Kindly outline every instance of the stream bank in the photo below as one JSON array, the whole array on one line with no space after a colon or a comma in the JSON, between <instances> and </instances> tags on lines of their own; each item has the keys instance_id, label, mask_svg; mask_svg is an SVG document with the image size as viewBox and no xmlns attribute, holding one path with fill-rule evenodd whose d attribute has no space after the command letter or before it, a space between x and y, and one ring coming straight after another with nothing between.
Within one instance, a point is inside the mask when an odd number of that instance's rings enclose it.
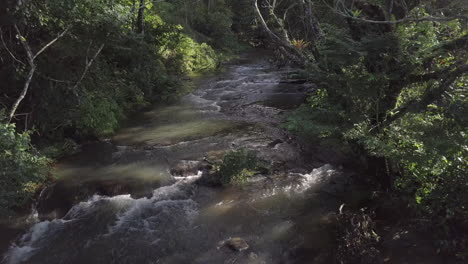
<instances>
[{"instance_id":1,"label":"stream bank","mask_svg":"<svg viewBox=\"0 0 468 264\"><path fill-rule=\"evenodd\" d=\"M38 213L34 224L19 236L4 255L3 263L139 263L329 263L334 261L335 238L334 224L337 210L345 201L348 208L359 207L370 192L363 186L355 184L359 175L340 165L348 160L337 151L316 145L309 145L280 126L292 110L304 102L313 85L284 81L292 69L277 69L265 59L249 55L226 66L225 73L205 78L194 92L185 96L173 105L155 108L141 114L109 140L84 145L81 152L64 160L55 167L54 173L60 180L43 191L37 206ZM245 149L255 152L258 158L267 162L270 170L250 178L248 183L240 187L215 188L199 183L203 176L200 172L208 167L207 161L219 161L228 151Z\"/></svg>"}]
</instances>

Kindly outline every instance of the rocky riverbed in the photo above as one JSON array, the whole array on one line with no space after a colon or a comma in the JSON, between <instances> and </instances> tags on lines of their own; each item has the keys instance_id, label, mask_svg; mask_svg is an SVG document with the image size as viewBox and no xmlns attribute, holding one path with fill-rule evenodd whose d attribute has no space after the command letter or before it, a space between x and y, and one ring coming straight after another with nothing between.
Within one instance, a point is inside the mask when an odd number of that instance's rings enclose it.
<instances>
[{"instance_id":1,"label":"rocky riverbed","mask_svg":"<svg viewBox=\"0 0 468 264\"><path fill-rule=\"evenodd\" d=\"M330 217L346 199L349 204L360 197L351 191L354 175L337 164L343 158L331 150L307 145L282 128L281 124L291 111L305 101L307 93L315 87L294 80L288 81L291 69L276 69L264 59L253 59L247 56L226 66L224 72L197 81L197 89L172 105L153 109L139 115L113 137L101 142L84 145L81 152L62 161L53 171L61 179L43 191L37 205L38 219L30 228L16 239L4 256L4 263L257 263L328 263L333 243L329 228ZM226 151L245 149L255 152L258 158L266 162L268 169L252 177L245 186L217 187L206 178L212 168L211 163L221 160Z\"/></svg>"}]
</instances>

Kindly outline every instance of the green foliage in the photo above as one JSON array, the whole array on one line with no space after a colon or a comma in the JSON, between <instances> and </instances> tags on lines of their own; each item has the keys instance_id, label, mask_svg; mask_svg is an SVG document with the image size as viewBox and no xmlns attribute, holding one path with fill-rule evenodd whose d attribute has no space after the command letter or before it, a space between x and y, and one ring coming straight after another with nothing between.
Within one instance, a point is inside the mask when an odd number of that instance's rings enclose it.
<instances>
[{"instance_id":1,"label":"green foliage","mask_svg":"<svg viewBox=\"0 0 468 264\"><path fill-rule=\"evenodd\" d=\"M224 156L223 161L219 168L219 171L221 175L221 182L225 185L240 185L246 182L248 178L254 175L255 170L258 166L258 160L253 152L245 150L239 150L237 151L233 151L228 153Z\"/></svg>"},{"instance_id":2,"label":"green foliage","mask_svg":"<svg viewBox=\"0 0 468 264\"><path fill-rule=\"evenodd\" d=\"M47 146L39 146L38 148L40 151L41 155L43 155L47 157L55 160L63 157L67 155L71 155L76 153L80 150L80 146L74 141L70 139L64 139L63 141L59 141L52 143L47 142Z\"/></svg>"},{"instance_id":3,"label":"green foliage","mask_svg":"<svg viewBox=\"0 0 468 264\"><path fill-rule=\"evenodd\" d=\"M134 2L126 0L104 0L92 1L86 0L50 1L41 0L26 2L13 16L17 17L16 21L22 21L19 25L20 31L27 32L27 40L32 49L36 51L68 27L68 33L52 45L36 59L37 71L26 99L29 103L21 103L19 111L35 114L28 116L27 128L33 127L45 138L62 140L67 137L80 138L108 136L116 130L121 122L133 112L154 103L171 101L187 91L181 81L181 76L214 70L219 66L221 59L226 58L224 54L237 50L238 44L237 39L230 29L232 15L228 6L221 0L215 1L215 5L210 6L202 2L176 1L166 1L149 4L145 10L144 25L145 35L135 33L135 23L137 14ZM0 50L0 57L12 60L0 66L0 80L8 87L0 99L0 105L5 108L10 107L22 86L28 68L18 64L5 50ZM2 29L6 44L19 60L26 61L26 55L22 46L10 36L16 35L13 27L5 25ZM103 50L85 73L85 67L103 44Z\"/></svg>"},{"instance_id":4,"label":"green foliage","mask_svg":"<svg viewBox=\"0 0 468 264\"><path fill-rule=\"evenodd\" d=\"M252 8L252 4L251 0L226 0L227 4L233 14L232 18L233 22L231 27L233 31L239 39L253 47L263 44L261 39L262 35L261 30L258 23L257 23L255 14Z\"/></svg>"},{"instance_id":5,"label":"green foliage","mask_svg":"<svg viewBox=\"0 0 468 264\"><path fill-rule=\"evenodd\" d=\"M100 136L107 136L113 133L116 128L117 128L122 116L121 109L115 101L102 96L98 93L91 93L86 95L79 107L79 114L80 118L77 122L77 128L81 130L85 134Z\"/></svg>"},{"instance_id":6,"label":"green foliage","mask_svg":"<svg viewBox=\"0 0 468 264\"><path fill-rule=\"evenodd\" d=\"M179 97L188 90L181 80L183 76L214 70L227 55L238 50L239 45L236 37L231 30L232 13L223 0L210 1L213 5L200 1L158 1L148 4L144 11L144 34L138 34L136 22L138 14L135 1L121 0L39 0L35 1L19 1L20 8L13 7L15 0L4 3L9 15L2 20L2 45L8 49L0 49L0 80L2 87L0 98L0 111L10 109L22 88L29 68L25 50L16 37L17 33L12 24L16 24L33 52L37 52L67 28L66 34L48 47L35 59L36 71L28 92L19 107L14 120L19 130L27 131L33 129L35 143L42 146L42 152L50 157L56 158L76 150L75 142L89 138L106 137L114 133L124 119L136 111L153 104L169 102ZM2 170L1 183L5 186L1 193L0 209L3 211L20 207L29 200L34 190L45 180L47 160L30 147L28 133L15 134L13 125L0 125L0 166Z\"/></svg>"},{"instance_id":7,"label":"green foliage","mask_svg":"<svg viewBox=\"0 0 468 264\"><path fill-rule=\"evenodd\" d=\"M466 114L468 110L467 90L468 80L465 73L458 74L451 82L441 87L442 82L449 79L450 73L468 61L468 53L466 49L466 29L460 20L445 22L424 21L415 23L404 23L386 28L361 22L349 23L346 28L339 21L334 24L322 24L326 37L318 46L321 57L318 65L309 66L310 78L320 86L310 97L308 104L297 110L289 119L286 125L289 129L313 138L336 138L350 145L357 144L370 155L385 161L378 181L391 176L393 188L405 197L411 197L409 204L424 218L428 219L447 237L458 238L458 229L468 224L468 210L466 203L468 196L468 138L466 134ZM410 16L424 16L429 15L421 5L411 10ZM453 45L457 41L465 44ZM355 12L356 17L364 14Z\"/></svg>"},{"instance_id":8,"label":"green foliage","mask_svg":"<svg viewBox=\"0 0 468 264\"><path fill-rule=\"evenodd\" d=\"M172 38L176 37L178 41L168 40L161 46L160 51L161 56L167 61L170 68L174 71L181 73L203 72L213 70L217 67L219 63L217 55L213 49L205 43L199 44L192 39L181 32L176 32L177 36L171 36Z\"/></svg>"},{"instance_id":9,"label":"green foliage","mask_svg":"<svg viewBox=\"0 0 468 264\"><path fill-rule=\"evenodd\" d=\"M2 187L0 194L0 215L4 218L13 215L14 210L25 206L31 199L39 187L46 179L49 167L49 160L43 156L39 155L30 144L29 132L17 133L15 130L15 125L2 123L0 121L0 184Z\"/></svg>"}]
</instances>

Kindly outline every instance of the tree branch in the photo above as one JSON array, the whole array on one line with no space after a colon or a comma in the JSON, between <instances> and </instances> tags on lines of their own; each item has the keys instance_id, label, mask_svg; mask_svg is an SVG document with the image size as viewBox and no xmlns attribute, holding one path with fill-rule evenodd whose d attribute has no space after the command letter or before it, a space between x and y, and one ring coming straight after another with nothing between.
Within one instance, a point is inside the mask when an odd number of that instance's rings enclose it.
<instances>
[{"instance_id":1,"label":"tree branch","mask_svg":"<svg viewBox=\"0 0 468 264\"><path fill-rule=\"evenodd\" d=\"M0 37L4 47L8 53L9 53L12 58L19 63L24 66L26 64L24 63L15 57L15 56L9 49L4 40L3 35L3 31L0 26Z\"/></svg>"},{"instance_id":2,"label":"tree branch","mask_svg":"<svg viewBox=\"0 0 468 264\"><path fill-rule=\"evenodd\" d=\"M80 84L84 78L94 61L101 52L105 45L106 44L102 44L94 55L89 62L87 59L86 63L85 68L81 76L77 82L75 84L72 89L72 90L76 90L77 88Z\"/></svg>"},{"instance_id":3,"label":"tree branch","mask_svg":"<svg viewBox=\"0 0 468 264\"><path fill-rule=\"evenodd\" d=\"M21 44L25 50L28 58L28 62L30 69L27 75L25 84L24 85L22 91L19 96L15 101L12 107L8 116L8 123L10 123L15 115L17 109L20 104L25 97L28 91L35 72L36 71L35 58L43 52L60 38L63 37L68 30L68 28L54 39L48 43L34 55L25 37L21 33L21 32L16 24L14 26L15 29Z\"/></svg>"},{"instance_id":4,"label":"tree branch","mask_svg":"<svg viewBox=\"0 0 468 264\"><path fill-rule=\"evenodd\" d=\"M401 19L393 20L372 20L361 18L352 15L346 14L352 12L345 7L341 1L335 2L335 8L326 3L325 0L322 0L323 4L333 11L335 13L343 17L363 22L377 24L397 24L409 22L413 22L432 21L438 22L451 21L457 19L464 20L468 20L468 16L464 16L460 15L448 17L441 17L427 16L419 18L415 17L406 17ZM341 6L345 12L339 10L337 6Z\"/></svg>"},{"instance_id":5,"label":"tree branch","mask_svg":"<svg viewBox=\"0 0 468 264\"><path fill-rule=\"evenodd\" d=\"M56 41L62 37L68 32L69 28L66 28L63 32L59 34L56 38L52 40L48 43L34 55L33 59L34 59L47 49L49 47L55 43Z\"/></svg>"},{"instance_id":6,"label":"tree branch","mask_svg":"<svg viewBox=\"0 0 468 264\"><path fill-rule=\"evenodd\" d=\"M258 6L258 0L252 0L254 11L264 31L266 32L273 42L275 42L281 47L280 50L287 54L284 54L292 58L295 63L302 64L307 60L305 56L292 45L287 39L283 39L276 34L271 30L263 17L260 10Z\"/></svg>"},{"instance_id":7,"label":"tree branch","mask_svg":"<svg viewBox=\"0 0 468 264\"><path fill-rule=\"evenodd\" d=\"M448 73L446 76L437 87L433 89L429 89L422 95L420 100L413 100L403 106L399 107L398 109L394 110L395 114L392 115L386 119L383 123L383 127L386 127L409 112L417 112L423 110L426 106L430 104L439 98L443 93L447 91L454 82L461 76L465 75L468 71L468 64L463 64L465 65L460 65L454 70Z\"/></svg>"}]
</instances>

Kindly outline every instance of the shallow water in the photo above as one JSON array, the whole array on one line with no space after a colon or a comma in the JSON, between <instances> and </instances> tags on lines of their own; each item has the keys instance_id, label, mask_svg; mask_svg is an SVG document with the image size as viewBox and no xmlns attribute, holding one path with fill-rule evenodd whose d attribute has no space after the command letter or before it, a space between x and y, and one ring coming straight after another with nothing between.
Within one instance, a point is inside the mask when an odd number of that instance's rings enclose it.
<instances>
[{"instance_id":1,"label":"shallow water","mask_svg":"<svg viewBox=\"0 0 468 264\"><path fill-rule=\"evenodd\" d=\"M288 111L304 101L304 86L279 83L288 72L273 69L266 60L249 58L227 66L224 73L204 79L196 91L184 97L174 105L157 108L142 114L108 141L85 146L82 152L62 162L53 170L62 180L45 193L53 197L67 197L87 188L88 194L78 198L61 214L54 211L49 220L41 221L33 225L13 243L3 259L5 263L280 263L302 263L321 258L331 244L328 231L325 227L327 214L340 203L336 188L341 188L341 184L329 185L332 179L342 179L343 174L339 169L327 164L313 166L301 152L300 146L279 126ZM212 188L195 184L201 172L192 171L188 177L180 177L171 172L182 161L186 164L204 159L217 160L228 150L246 147L256 152L259 157L271 163L276 169L267 175L257 175L244 187ZM249 248L239 253L218 244L231 237L241 237L249 244ZM49 204L43 205L53 208L60 198L51 198ZM96 193L90 197L89 190ZM100 186L93 189L88 186Z\"/></svg>"}]
</instances>

